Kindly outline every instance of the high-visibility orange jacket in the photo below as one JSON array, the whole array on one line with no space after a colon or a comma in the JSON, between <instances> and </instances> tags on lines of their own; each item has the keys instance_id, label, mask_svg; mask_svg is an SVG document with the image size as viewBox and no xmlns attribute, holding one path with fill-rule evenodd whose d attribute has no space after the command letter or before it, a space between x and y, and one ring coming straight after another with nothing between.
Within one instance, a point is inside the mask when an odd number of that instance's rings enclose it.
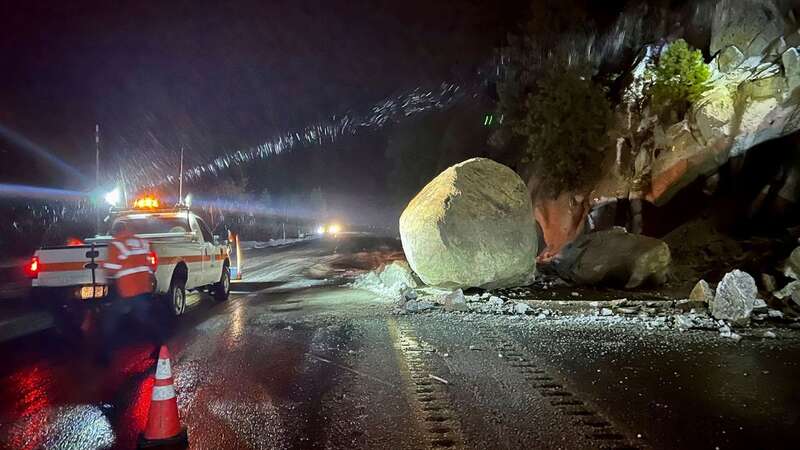
<instances>
[{"instance_id":1,"label":"high-visibility orange jacket","mask_svg":"<svg viewBox=\"0 0 800 450\"><path fill-rule=\"evenodd\" d=\"M114 236L108 248L107 258L104 264L107 278L114 280L118 295L122 298L128 298L153 292L153 269L149 244L146 240L140 239L129 232L123 231Z\"/></svg>"}]
</instances>

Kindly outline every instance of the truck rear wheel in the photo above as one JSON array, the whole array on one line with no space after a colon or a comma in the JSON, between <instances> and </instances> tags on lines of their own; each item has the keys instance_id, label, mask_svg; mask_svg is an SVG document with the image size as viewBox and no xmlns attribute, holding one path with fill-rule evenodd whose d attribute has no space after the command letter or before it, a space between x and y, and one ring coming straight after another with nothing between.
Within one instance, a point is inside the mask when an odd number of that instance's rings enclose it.
<instances>
[{"instance_id":1,"label":"truck rear wheel","mask_svg":"<svg viewBox=\"0 0 800 450\"><path fill-rule=\"evenodd\" d=\"M173 279L170 286L167 296L168 306L170 311L173 316L180 316L185 312L186 304L186 300L185 281L178 279Z\"/></svg>"},{"instance_id":2,"label":"truck rear wheel","mask_svg":"<svg viewBox=\"0 0 800 450\"><path fill-rule=\"evenodd\" d=\"M229 298L230 288L230 271L227 265L223 267L221 277L219 282L214 285L213 291L215 300L220 301L220 302L225 301Z\"/></svg>"}]
</instances>

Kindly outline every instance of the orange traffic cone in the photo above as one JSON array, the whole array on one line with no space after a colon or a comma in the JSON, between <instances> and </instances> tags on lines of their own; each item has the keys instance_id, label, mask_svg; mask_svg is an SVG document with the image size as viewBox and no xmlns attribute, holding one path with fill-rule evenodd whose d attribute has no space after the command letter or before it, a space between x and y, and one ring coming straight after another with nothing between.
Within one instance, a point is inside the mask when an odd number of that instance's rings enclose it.
<instances>
[{"instance_id":1,"label":"orange traffic cone","mask_svg":"<svg viewBox=\"0 0 800 450\"><path fill-rule=\"evenodd\" d=\"M188 445L188 437L186 428L181 427L178 413L177 402L171 368L169 353L166 345L161 345L157 365L151 403L146 427L144 433L139 436L139 448L148 448L166 446Z\"/></svg>"}]
</instances>

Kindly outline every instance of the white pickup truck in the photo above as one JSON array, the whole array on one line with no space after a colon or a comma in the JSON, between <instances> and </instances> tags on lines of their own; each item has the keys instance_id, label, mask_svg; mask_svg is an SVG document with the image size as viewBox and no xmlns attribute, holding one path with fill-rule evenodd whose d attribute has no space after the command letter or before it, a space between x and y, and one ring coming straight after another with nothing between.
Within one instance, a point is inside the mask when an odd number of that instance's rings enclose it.
<instances>
[{"instance_id":1,"label":"white pickup truck","mask_svg":"<svg viewBox=\"0 0 800 450\"><path fill-rule=\"evenodd\" d=\"M58 309L79 309L109 301L109 288L102 265L107 255L107 247L112 235L124 228L149 242L152 252L149 259L155 267L156 291L154 301L163 300L172 314L178 317L186 311L186 290L204 290L212 293L217 301L223 301L228 298L230 287L230 249L228 243L220 243L203 220L186 208L159 209L153 208L114 211L110 217L109 235L90 238L62 246L41 248L35 252L26 270L32 281L33 295L40 302Z\"/></svg>"}]
</instances>

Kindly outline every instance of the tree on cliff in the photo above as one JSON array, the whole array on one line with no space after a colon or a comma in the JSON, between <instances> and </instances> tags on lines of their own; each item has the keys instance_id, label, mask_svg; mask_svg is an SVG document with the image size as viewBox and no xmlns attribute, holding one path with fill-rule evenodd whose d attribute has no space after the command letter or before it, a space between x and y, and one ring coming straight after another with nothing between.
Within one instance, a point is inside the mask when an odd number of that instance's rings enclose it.
<instances>
[{"instance_id":1,"label":"tree on cliff","mask_svg":"<svg viewBox=\"0 0 800 450\"><path fill-rule=\"evenodd\" d=\"M669 45L655 66L648 71L648 78L650 82L649 92L654 109L662 119L667 119L672 122L676 122L681 119L691 104L695 102L708 88L707 82L710 76L710 69L704 61L701 51L690 47L685 40L679 39Z\"/></svg>"}]
</instances>

